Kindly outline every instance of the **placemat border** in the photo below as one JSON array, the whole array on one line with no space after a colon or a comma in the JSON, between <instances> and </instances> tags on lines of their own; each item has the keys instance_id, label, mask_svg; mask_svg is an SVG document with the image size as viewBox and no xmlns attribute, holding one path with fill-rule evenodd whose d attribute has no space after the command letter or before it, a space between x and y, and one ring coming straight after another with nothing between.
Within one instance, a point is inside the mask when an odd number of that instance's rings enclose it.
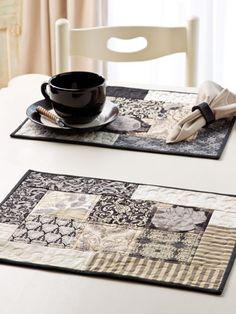
<instances>
[{"instance_id":1,"label":"placemat border","mask_svg":"<svg viewBox=\"0 0 236 314\"><path fill-rule=\"evenodd\" d=\"M26 118L17 128L17 129L10 134L10 137L13 138L33 140L39 141L54 142L59 143L83 145L87 146L100 147L104 148L115 149L138 152L145 153L160 154L178 156L184 156L194 158L199 158L208 159L219 160L223 152L232 130L234 126L235 119L234 117L230 123L228 130L223 140L220 148L217 155L202 155L197 153L193 154L191 154L187 152L179 152L179 153L168 151L154 151L150 149L144 149L137 147L138 148L122 147L106 144L96 143L90 142L86 142L75 140L66 140L54 138L46 137L19 135L16 134L20 128L30 119Z\"/></svg>"}]
</instances>

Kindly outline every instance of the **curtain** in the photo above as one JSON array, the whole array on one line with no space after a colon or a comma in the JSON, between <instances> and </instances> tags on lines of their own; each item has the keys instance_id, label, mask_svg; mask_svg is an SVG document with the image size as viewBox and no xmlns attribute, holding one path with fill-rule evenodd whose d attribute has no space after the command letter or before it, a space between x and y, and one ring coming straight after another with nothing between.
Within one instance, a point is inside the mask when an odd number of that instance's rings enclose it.
<instances>
[{"instance_id":1,"label":"curtain","mask_svg":"<svg viewBox=\"0 0 236 314\"><path fill-rule=\"evenodd\" d=\"M54 38L55 21L59 18L68 18L72 27L90 27L100 25L102 22L102 12L106 1L102 0L32 0L22 0L22 31L20 45L20 56L21 74L30 73L38 73L50 75L55 74L54 53L55 55ZM95 65L91 60L81 58L78 60L72 60L72 64L81 70L93 70Z\"/></svg>"},{"instance_id":2,"label":"curtain","mask_svg":"<svg viewBox=\"0 0 236 314\"><path fill-rule=\"evenodd\" d=\"M236 90L235 76L236 66L236 42L233 40L236 27L236 0L230 0L143 0L139 1L133 0L109 0L108 15L108 25L154 25L171 26L184 25L191 16L195 16L199 18L199 36L197 81L198 85L205 80L215 80L220 84ZM131 82L164 85L184 85L184 74L182 69L185 65L184 55L176 54L176 55L164 57L153 61L146 61L142 64L120 64L110 63L108 67L108 79L116 81L121 81L125 80Z\"/></svg>"}]
</instances>

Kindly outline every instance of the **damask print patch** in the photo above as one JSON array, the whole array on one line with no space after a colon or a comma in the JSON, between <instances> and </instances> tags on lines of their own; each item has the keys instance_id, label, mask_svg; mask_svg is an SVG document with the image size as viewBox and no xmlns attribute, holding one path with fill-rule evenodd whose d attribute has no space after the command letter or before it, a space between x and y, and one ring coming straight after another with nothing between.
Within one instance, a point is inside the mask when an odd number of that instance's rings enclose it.
<instances>
[{"instance_id":1,"label":"damask print patch","mask_svg":"<svg viewBox=\"0 0 236 314\"><path fill-rule=\"evenodd\" d=\"M190 264L201 239L202 233L196 233L192 232L186 233L171 232L153 229L145 229L142 234L138 237L137 243L131 255L141 258L148 258L152 260L163 260L168 261L174 263L186 263Z\"/></svg>"},{"instance_id":2,"label":"damask print patch","mask_svg":"<svg viewBox=\"0 0 236 314\"><path fill-rule=\"evenodd\" d=\"M146 201L138 200L133 200L126 198L120 198L112 196L102 196L97 204L89 216L88 221L113 224L124 225L133 225L139 227L145 227L149 220L155 207L155 202Z\"/></svg>"},{"instance_id":3,"label":"damask print patch","mask_svg":"<svg viewBox=\"0 0 236 314\"><path fill-rule=\"evenodd\" d=\"M122 280L131 280L196 290L210 293L221 294L234 261L236 253L236 196L210 193L103 179L45 173L29 170L0 205L0 261L37 267L43 266L53 270L54 268L87 275L108 276Z\"/></svg>"},{"instance_id":4,"label":"damask print patch","mask_svg":"<svg viewBox=\"0 0 236 314\"><path fill-rule=\"evenodd\" d=\"M166 144L166 139L170 131L178 121L190 113L192 108L195 104L197 95L193 93L155 90L149 90L110 86L107 89L107 98L119 107L119 114L116 119L109 124L97 130L82 133L75 130L69 131L49 128L43 125L36 124L27 119L10 135L17 138L65 142L75 144L82 144L149 152L200 157L206 158L219 159L222 153L234 123L234 119L224 119L218 120L197 132L190 138L184 141L173 144Z\"/></svg>"}]
</instances>

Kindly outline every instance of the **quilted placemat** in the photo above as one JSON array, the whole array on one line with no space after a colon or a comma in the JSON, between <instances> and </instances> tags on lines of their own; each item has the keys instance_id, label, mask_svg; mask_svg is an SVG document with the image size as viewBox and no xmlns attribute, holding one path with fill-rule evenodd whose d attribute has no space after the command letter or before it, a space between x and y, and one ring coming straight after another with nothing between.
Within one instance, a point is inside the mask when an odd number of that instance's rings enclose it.
<instances>
[{"instance_id":1,"label":"quilted placemat","mask_svg":"<svg viewBox=\"0 0 236 314\"><path fill-rule=\"evenodd\" d=\"M119 116L115 121L99 130L87 133L69 132L65 130L54 130L34 123L27 119L10 135L13 137L18 138L82 144L149 152L181 155L206 158L219 159L225 146L229 135L234 123L234 119L225 119L219 120L206 127L201 129L195 136L188 140L173 144L166 144L165 140L169 131L180 119L188 114L195 103L197 94L190 93L137 89L111 86L107 88L108 99L119 105Z\"/></svg>"},{"instance_id":2,"label":"quilted placemat","mask_svg":"<svg viewBox=\"0 0 236 314\"><path fill-rule=\"evenodd\" d=\"M29 170L0 205L0 261L49 269L54 269L87 275L106 276L123 280L132 280L178 288L192 289L221 295L235 258L236 228L236 196L211 193L103 179L45 173Z\"/></svg>"},{"instance_id":3,"label":"quilted placemat","mask_svg":"<svg viewBox=\"0 0 236 314\"><path fill-rule=\"evenodd\" d=\"M115 121L99 130L92 132L82 133L60 130L51 129L35 124L27 119L23 123L19 128L11 134L12 137L41 140L65 142L79 144L83 144L142 151L158 153L162 153L219 159L223 150L234 123L234 119L222 119L202 129L191 139L174 144L166 144L165 140L169 131L180 119L188 114L195 103L197 94L178 92L149 90L110 86L107 89L108 98L119 106L119 116Z\"/></svg>"}]
</instances>

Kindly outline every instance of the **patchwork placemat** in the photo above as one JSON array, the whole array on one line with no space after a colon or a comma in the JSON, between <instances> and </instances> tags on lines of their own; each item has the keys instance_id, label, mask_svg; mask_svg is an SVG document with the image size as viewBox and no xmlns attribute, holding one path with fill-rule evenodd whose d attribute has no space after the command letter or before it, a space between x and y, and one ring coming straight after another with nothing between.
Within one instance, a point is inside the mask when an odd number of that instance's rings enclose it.
<instances>
[{"instance_id":1,"label":"patchwork placemat","mask_svg":"<svg viewBox=\"0 0 236 314\"><path fill-rule=\"evenodd\" d=\"M197 290L221 295L235 258L236 228L236 196L211 193L102 179L45 173L29 170L0 205L0 261L49 269L54 269L87 275L106 276L123 280L133 280L160 285Z\"/></svg>"},{"instance_id":2,"label":"patchwork placemat","mask_svg":"<svg viewBox=\"0 0 236 314\"><path fill-rule=\"evenodd\" d=\"M179 92L149 90L110 86L107 89L107 94L109 99L119 105L119 116L115 121L99 130L87 133L69 132L65 130L54 130L34 123L27 119L11 134L12 137L19 138L50 141L63 142L91 145L157 153L161 153L219 159L224 148L233 125L235 119L225 119L219 120L208 126L202 129L193 137L189 140L180 142L175 144L166 144L165 140L169 131L180 119L188 114L195 103L196 98L196 94Z\"/></svg>"}]
</instances>

